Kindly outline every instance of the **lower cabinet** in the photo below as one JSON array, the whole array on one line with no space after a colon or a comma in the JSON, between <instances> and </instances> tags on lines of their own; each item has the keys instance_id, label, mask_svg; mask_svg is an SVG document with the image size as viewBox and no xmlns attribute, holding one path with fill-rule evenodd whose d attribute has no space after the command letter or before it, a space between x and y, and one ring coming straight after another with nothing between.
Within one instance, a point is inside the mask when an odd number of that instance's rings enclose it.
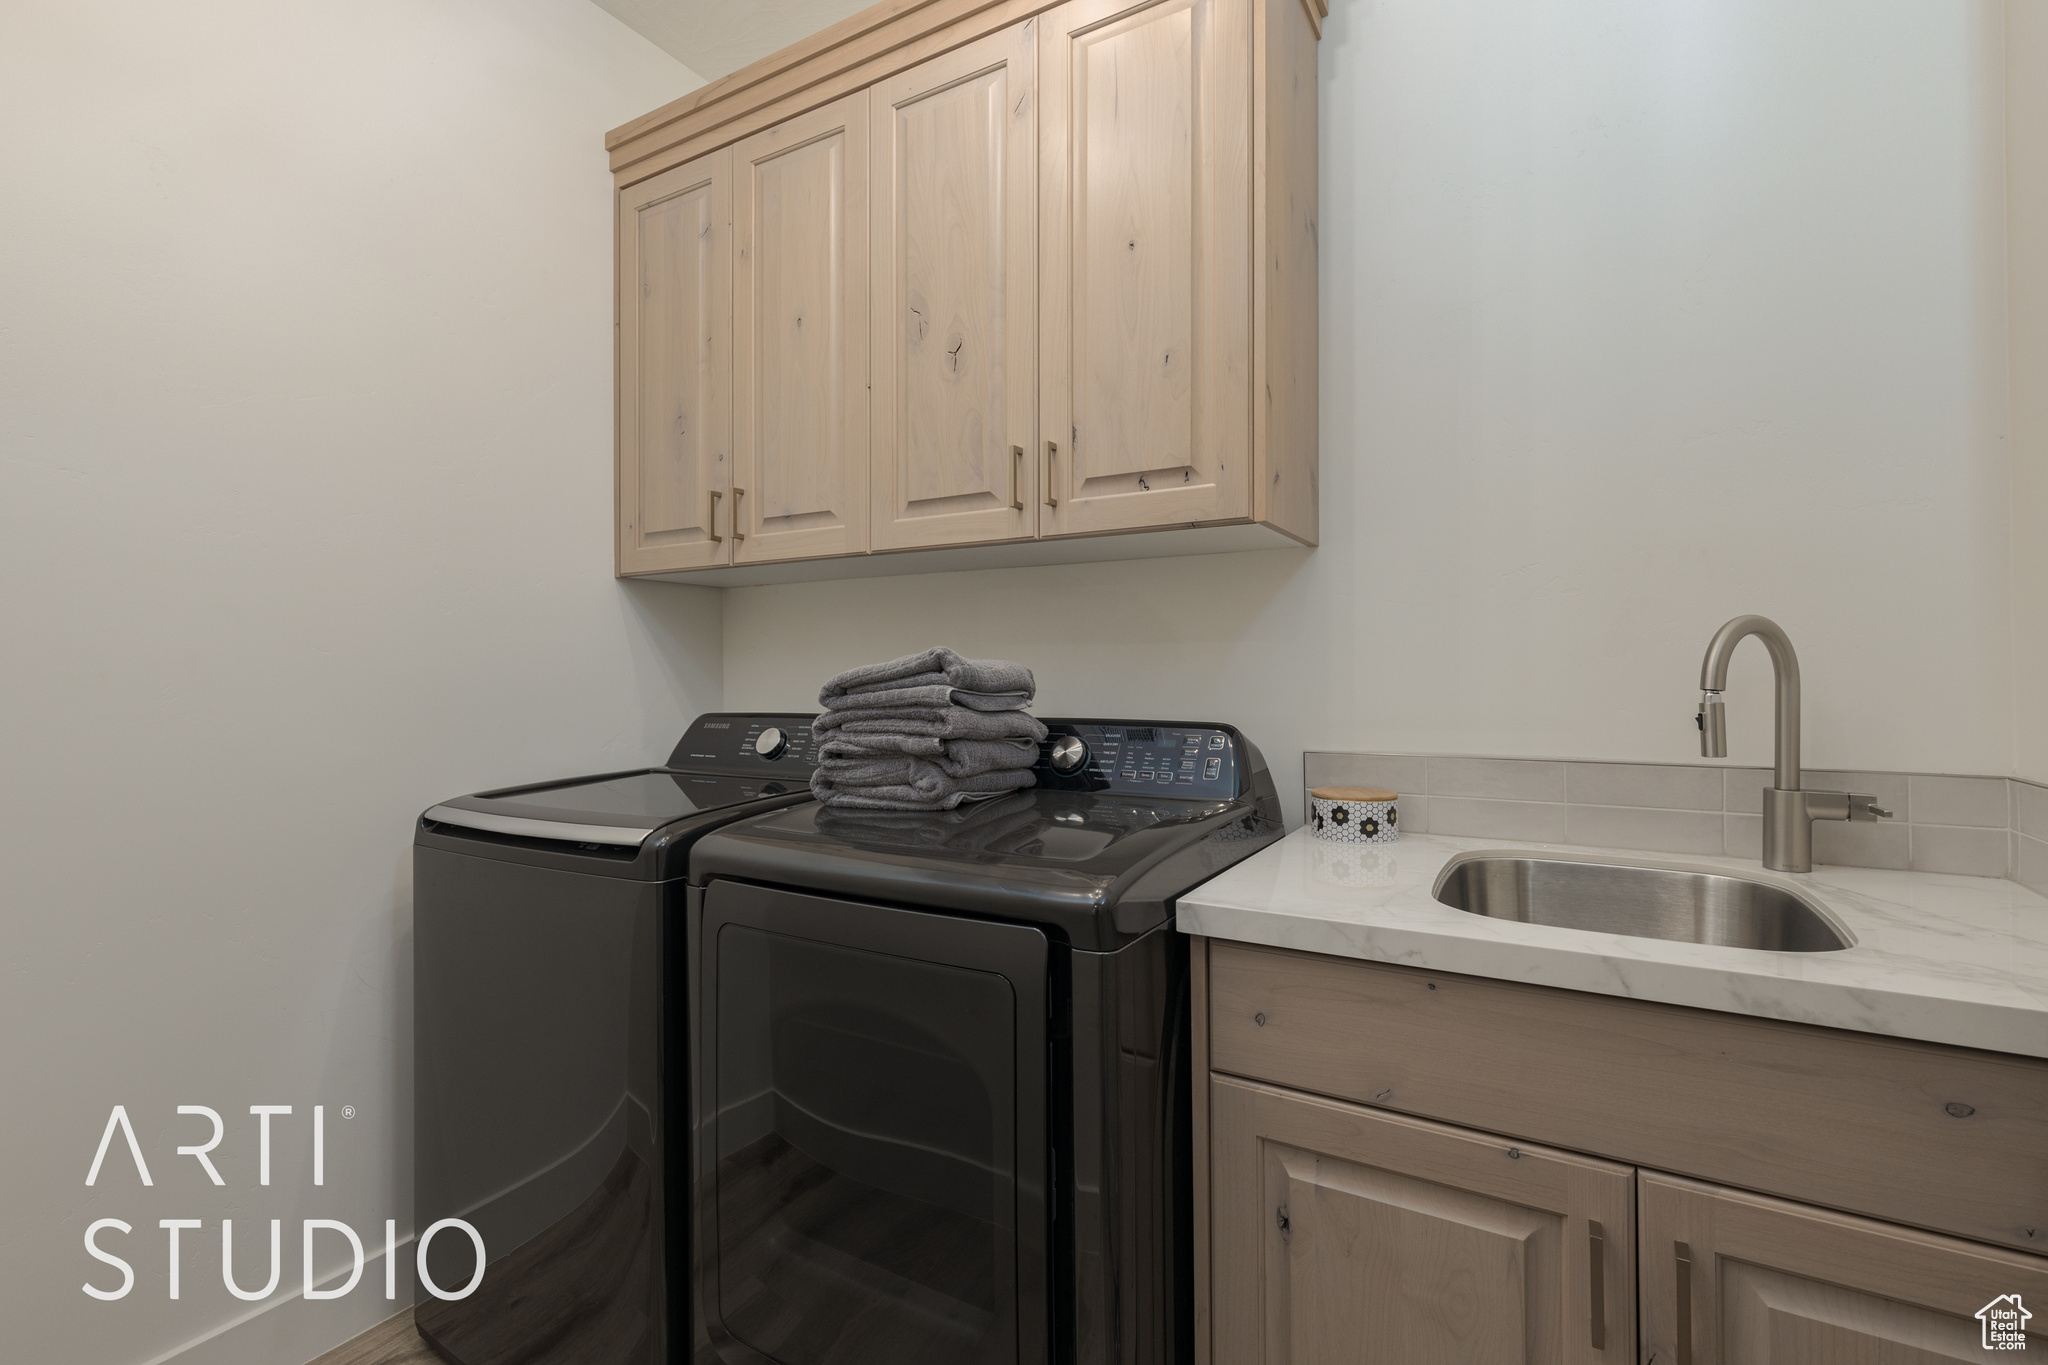
<instances>
[{"instance_id":1,"label":"lower cabinet","mask_svg":"<svg viewBox=\"0 0 2048 1365\"><path fill-rule=\"evenodd\" d=\"M1217 1076L1212 1087L1212 1275L1215 1360L1273 1365L1508 1365L1559 1365L1627 1359L1634 1341L1633 1171L1627 1166Z\"/></svg>"},{"instance_id":2,"label":"lower cabinet","mask_svg":"<svg viewBox=\"0 0 2048 1365\"><path fill-rule=\"evenodd\" d=\"M2048 1332L2023 1336L2027 1346L1986 1350L1987 1329L2032 1325L2017 1313L2048 1312L2048 1260L1486 1134L1219 1075L1210 1086L1212 1360L1221 1365L1549 1365L1639 1360L1644 1365L1918 1365L1993 1358L2013 1349L2048 1350Z\"/></svg>"},{"instance_id":3,"label":"lower cabinet","mask_svg":"<svg viewBox=\"0 0 2048 1365\"><path fill-rule=\"evenodd\" d=\"M2048 1225L2048 1065L2039 1061L1200 939L1193 948L1198 1159L1208 1173L1197 1207L1196 1365L1923 1365L2048 1352L2048 1258L2035 1253Z\"/></svg>"},{"instance_id":4,"label":"lower cabinet","mask_svg":"<svg viewBox=\"0 0 2048 1365\"><path fill-rule=\"evenodd\" d=\"M2002 1324L2029 1325L2015 1314L2034 1312L2048 1329L2048 1263L2034 1257L1666 1175L1643 1171L1639 1178L1643 1362L1654 1365L1900 1365L1997 1358L2014 1349L2048 1350L2048 1331L2027 1335L2025 1348L1986 1349Z\"/></svg>"}]
</instances>

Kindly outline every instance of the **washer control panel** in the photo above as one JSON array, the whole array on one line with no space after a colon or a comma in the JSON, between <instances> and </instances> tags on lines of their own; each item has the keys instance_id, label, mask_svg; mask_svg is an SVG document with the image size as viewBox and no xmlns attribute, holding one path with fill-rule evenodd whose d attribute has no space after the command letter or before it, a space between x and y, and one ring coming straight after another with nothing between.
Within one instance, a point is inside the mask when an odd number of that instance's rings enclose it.
<instances>
[{"instance_id":1,"label":"washer control panel","mask_svg":"<svg viewBox=\"0 0 2048 1365\"><path fill-rule=\"evenodd\" d=\"M1239 795L1238 757L1233 733L1214 727L1179 725L1135 725L1086 722L1047 722L1051 732L1041 750L1040 785L1203 799L1227 799ZM1085 748L1085 758L1077 766L1072 762L1075 739Z\"/></svg>"},{"instance_id":2,"label":"washer control panel","mask_svg":"<svg viewBox=\"0 0 2048 1365\"><path fill-rule=\"evenodd\" d=\"M778 774L800 785L809 780L808 768L815 767L817 743L808 714L779 714L713 713L699 716L688 729L669 760L669 767L746 774Z\"/></svg>"}]
</instances>

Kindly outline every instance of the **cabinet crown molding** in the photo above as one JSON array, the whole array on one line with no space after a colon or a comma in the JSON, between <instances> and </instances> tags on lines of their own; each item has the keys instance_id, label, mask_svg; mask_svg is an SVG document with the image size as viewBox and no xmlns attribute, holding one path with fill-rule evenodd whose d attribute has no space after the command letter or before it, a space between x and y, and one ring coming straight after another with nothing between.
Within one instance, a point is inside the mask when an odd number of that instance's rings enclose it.
<instances>
[{"instance_id":1,"label":"cabinet crown molding","mask_svg":"<svg viewBox=\"0 0 2048 1365\"><path fill-rule=\"evenodd\" d=\"M604 144L621 187L720 143L734 141L760 127L811 109L1008 25L1057 7L1056 0L885 0L608 132ZM1306 5L1322 4L1324 0L1301 0Z\"/></svg>"}]
</instances>

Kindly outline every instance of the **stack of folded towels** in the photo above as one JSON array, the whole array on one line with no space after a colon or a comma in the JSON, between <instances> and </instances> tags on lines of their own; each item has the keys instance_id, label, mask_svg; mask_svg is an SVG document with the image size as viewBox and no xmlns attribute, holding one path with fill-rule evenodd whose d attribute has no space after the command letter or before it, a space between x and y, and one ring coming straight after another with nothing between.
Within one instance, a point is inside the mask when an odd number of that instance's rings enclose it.
<instances>
[{"instance_id":1,"label":"stack of folded towels","mask_svg":"<svg viewBox=\"0 0 2048 1365\"><path fill-rule=\"evenodd\" d=\"M830 679L818 694L824 711L812 724L820 741L811 790L828 807L876 810L938 811L1034 785L1032 770L1047 728L1024 711L1036 693L1031 670L1007 661L966 659L942 647L883 663L849 670Z\"/></svg>"}]
</instances>

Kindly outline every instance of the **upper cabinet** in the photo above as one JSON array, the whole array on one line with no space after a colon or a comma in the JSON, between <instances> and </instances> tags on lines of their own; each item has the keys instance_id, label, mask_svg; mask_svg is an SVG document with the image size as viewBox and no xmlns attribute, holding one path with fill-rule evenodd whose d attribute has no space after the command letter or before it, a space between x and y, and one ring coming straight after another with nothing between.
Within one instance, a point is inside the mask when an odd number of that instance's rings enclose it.
<instances>
[{"instance_id":1,"label":"upper cabinet","mask_svg":"<svg viewBox=\"0 0 2048 1365\"><path fill-rule=\"evenodd\" d=\"M1054 533L1111 531L1241 519L1251 502L1250 67L1250 0L1168 0L1131 9L1125 0L1079 0L1044 15L1042 47L1043 333L1040 394L1048 470L1047 531Z\"/></svg>"},{"instance_id":2,"label":"upper cabinet","mask_svg":"<svg viewBox=\"0 0 2048 1365\"><path fill-rule=\"evenodd\" d=\"M729 564L729 541L716 530L730 518L720 505L730 485L732 349L730 154L720 150L672 169L622 192L618 216L618 366L617 567L620 574L641 574Z\"/></svg>"},{"instance_id":3,"label":"upper cabinet","mask_svg":"<svg viewBox=\"0 0 2048 1365\"><path fill-rule=\"evenodd\" d=\"M1034 450L1037 241L1035 52L1027 23L1011 27L882 82L870 92L873 229L873 409L872 525L875 550L1028 539L1038 530Z\"/></svg>"},{"instance_id":4,"label":"upper cabinet","mask_svg":"<svg viewBox=\"0 0 2048 1365\"><path fill-rule=\"evenodd\" d=\"M869 404L868 104L856 94L758 133L734 147L732 344L734 353L734 564L863 553L868 548Z\"/></svg>"},{"instance_id":5,"label":"upper cabinet","mask_svg":"<svg viewBox=\"0 0 2048 1365\"><path fill-rule=\"evenodd\" d=\"M933 0L878 6L618 130L607 139L618 190L618 572L717 584L1314 544L1317 532L1316 50L1323 0L1074 0L1062 6Z\"/></svg>"}]
</instances>

